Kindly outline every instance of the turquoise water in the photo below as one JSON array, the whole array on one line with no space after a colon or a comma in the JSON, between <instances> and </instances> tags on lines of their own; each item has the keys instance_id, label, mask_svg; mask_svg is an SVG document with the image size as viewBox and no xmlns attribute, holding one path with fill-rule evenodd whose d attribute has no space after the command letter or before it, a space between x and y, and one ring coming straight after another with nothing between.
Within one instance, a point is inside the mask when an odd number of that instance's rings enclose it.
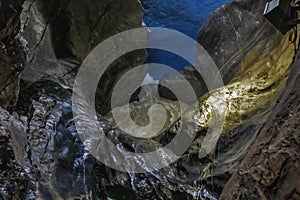
<instances>
[{"instance_id":1,"label":"turquoise water","mask_svg":"<svg viewBox=\"0 0 300 200\"><path fill-rule=\"evenodd\" d=\"M145 24L149 27L161 27L168 28L179 31L187 35L196 40L199 30L201 26L212 12L231 0L141 0L144 8L144 20ZM186 66L190 65L188 62L178 56L168 52L157 50L149 49L148 51L149 55L147 63L159 63L167 65L177 70L181 70ZM150 72L151 75L155 77L161 76L161 72Z\"/></svg>"}]
</instances>

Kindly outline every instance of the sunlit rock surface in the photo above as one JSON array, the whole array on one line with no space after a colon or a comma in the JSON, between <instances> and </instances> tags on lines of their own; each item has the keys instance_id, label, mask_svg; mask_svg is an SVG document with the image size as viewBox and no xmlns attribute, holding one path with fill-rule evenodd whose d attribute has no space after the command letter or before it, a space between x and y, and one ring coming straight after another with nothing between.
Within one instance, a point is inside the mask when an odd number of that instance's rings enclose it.
<instances>
[{"instance_id":1,"label":"sunlit rock surface","mask_svg":"<svg viewBox=\"0 0 300 200\"><path fill-rule=\"evenodd\" d=\"M227 171L230 173L234 170L240 159L242 159L250 144L251 140L255 138L255 126L247 130L247 127L254 125L259 126L265 122L269 112L281 92L285 86L285 82L294 56L294 44L289 41L290 35L282 36L276 33L274 38L270 41L276 41L276 37L280 37L281 43L271 47L269 50L266 49L268 56L264 56L264 51L256 60L252 60L243 77L243 73L233 79L231 83L207 95L199 102L200 110L192 114L187 114L189 121L197 121L200 131L203 127L207 127L213 112L219 112L218 105L225 103L226 106L223 130L224 138L234 136L230 141L235 141L231 148L236 150L233 152L224 145L220 144L221 147L217 147L216 156L216 160L212 163L211 176L221 174ZM240 135L241 127L247 131L252 137L246 134ZM194 142L196 146L202 145L201 137ZM196 151L195 146L191 146L192 151ZM228 150L223 152L222 146ZM238 142L236 138L240 138L242 140ZM219 179L215 178L216 182ZM291 34L296 34L292 32Z\"/></svg>"},{"instance_id":2,"label":"sunlit rock surface","mask_svg":"<svg viewBox=\"0 0 300 200\"><path fill-rule=\"evenodd\" d=\"M254 139L261 125L265 122L269 112L278 97L285 87L285 82L289 73L289 68L292 64L295 53L295 47L297 43L295 40L295 33L291 32L283 37L262 15L265 2L255 2L254 1L237 1L228 4L216 11L201 28L198 40L210 53L218 66L224 79L225 83L229 82L226 86L210 93L200 100L200 112L195 114L189 114L193 117L188 121L194 121L193 116L196 116L200 128L207 126L207 121L210 121L211 110L218 109L218 104L225 103L227 108L225 114L225 123L223 129L224 134L219 142L214 155L215 161L213 162L206 182L213 187L216 191L221 192L223 185L245 155L249 146ZM195 141L195 146L199 146L203 144L201 137ZM192 151L196 151L200 148L191 147ZM255 21L257 25L247 25L247 23L252 23ZM231 33L224 31L228 26ZM240 51L236 52L237 46ZM232 142L230 148L227 146ZM239 27L234 29L231 27Z\"/></svg>"},{"instance_id":3,"label":"sunlit rock surface","mask_svg":"<svg viewBox=\"0 0 300 200\"><path fill-rule=\"evenodd\" d=\"M265 125L260 132L257 139L250 149L247 155L243 161L239 166L237 170L226 184L221 195L220 199L295 199L299 199L300 195L300 184L299 180L300 172L299 168L300 166L299 136L300 106L300 76L299 59L291 69L291 73L284 92L281 96L268 119Z\"/></svg>"},{"instance_id":4,"label":"sunlit rock surface","mask_svg":"<svg viewBox=\"0 0 300 200\"><path fill-rule=\"evenodd\" d=\"M264 47L265 41L269 39L277 30L273 28L270 24L262 15L266 1L236 0L221 7L211 15L201 28L198 37L198 41L208 52L212 57L220 70L225 83L229 82L235 74L238 69L239 64L243 61L246 54L251 51L257 50L251 55L257 56Z\"/></svg>"}]
</instances>

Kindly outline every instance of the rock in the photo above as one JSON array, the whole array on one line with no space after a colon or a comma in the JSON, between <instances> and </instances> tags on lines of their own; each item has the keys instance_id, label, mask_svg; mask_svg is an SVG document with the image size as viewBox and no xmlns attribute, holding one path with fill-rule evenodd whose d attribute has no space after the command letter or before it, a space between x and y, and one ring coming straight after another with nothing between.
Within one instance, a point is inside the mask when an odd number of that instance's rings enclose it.
<instances>
[{"instance_id":1,"label":"rock","mask_svg":"<svg viewBox=\"0 0 300 200\"><path fill-rule=\"evenodd\" d=\"M134 101L129 104L129 112L131 119L134 124L132 125L128 122L127 113L127 105L115 108L105 116L105 119L118 125L118 126L122 131L122 127L126 128L125 132L134 136L144 138L152 138L157 136L161 133L166 131L172 124L180 118L181 114L185 112L189 105L179 101L173 102L171 100L162 98L158 95L158 89L156 84L149 84L141 87L141 91L138 97L138 101ZM116 122L113 113L117 113L125 117L121 117L121 121ZM143 129L144 131L141 130L142 127L150 126L151 124L151 129ZM156 130L155 134L151 131ZM150 111L150 108L155 110ZM160 106L155 108L154 106Z\"/></svg>"},{"instance_id":2,"label":"rock","mask_svg":"<svg viewBox=\"0 0 300 200\"><path fill-rule=\"evenodd\" d=\"M19 15L22 9L22 3L25 1L9 0L10 1L1 0L0 8L1 10L0 31L0 39L1 41L5 38L11 35L16 32L17 32L16 29L18 27L19 23Z\"/></svg>"},{"instance_id":3,"label":"rock","mask_svg":"<svg viewBox=\"0 0 300 200\"><path fill-rule=\"evenodd\" d=\"M11 0L7 1L1 1L0 4L0 106L6 109L12 109L17 101L19 89L20 72L24 69L26 61L25 48L22 39L18 33L20 29L19 22L20 22L19 18L22 7L22 1Z\"/></svg>"},{"instance_id":4,"label":"rock","mask_svg":"<svg viewBox=\"0 0 300 200\"><path fill-rule=\"evenodd\" d=\"M23 88L21 98L25 105L19 109L28 112L28 116L25 120L27 124L27 136L29 141L28 146L28 155L27 166L32 184L31 191L34 199L39 198L45 199L78 198L95 193L93 181L92 169L95 160L84 153L83 147L74 127L68 118L73 116L68 114L71 109L70 103L68 99L71 94L69 91L62 88L57 84L50 81L40 83L36 83ZM67 128L72 129L69 133ZM28 100L31 104L27 103Z\"/></svg>"},{"instance_id":5,"label":"rock","mask_svg":"<svg viewBox=\"0 0 300 200\"><path fill-rule=\"evenodd\" d=\"M25 150L24 139L22 142L21 138L26 138L26 135L24 131L24 124L12 116L6 111L0 108L0 177L1 175L0 184L0 195L1 199L25 199L29 188L29 179L24 170L23 166L24 162ZM19 132L14 132L14 130L19 130ZM24 133L25 135L20 135Z\"/></svg>"},{"instance_id":6,"label":"rock","mask_svg":"<svg viewBox=\"0 0 300 200\"><path fill-rule=\"evenodd\" d=\"M265 6L266 0L261 1L243 0L236 0L226 4L215 11L201 27L198 37L198 41L212 57L219 69L222 75L225 84L229 82L235 75L238 70L239 65L242 63L246 54L256 48L258 52L252 56L257 56L261 50L257 49L262 45L263 41L270 37L274 32L278 32L262 15Z\"/></svg>"},{"instance_id":7,"label":"rock","mask_svg":"<svg viewBox=\"0 0 300 200\"><path fill-rule=\"evenodd\" d=\"M225 86L210 92L199 100L199 106L196 105L181 117L191 123L197 121L197 127L208 127L207 120L211 119L212 110L220 110L222 105L226 104L225 119L224 126L216 147L216 151L212 151L213 155L209 156L213 161L211 164L210 169L203 178L204 182L209 189L213 188L217 194L220 194L224 185L246 155L246 153L257 135L260 127L265 123L272 108L285 86L290 67L293 62L295 51L294 46L298 44L295 40L295 32L291 31L284 36L273 27L267 20L263 18L262 11L264 7L264 2L235 1L226 5L215 12L204 25L201 30L199 36L199 40L212 56L219 67L224 78ZM212 146L212 143L203 143L204 138L201 134L205 129L198 129L200 135L190 149L190 153L195 152L200 155L199 149L203 144L207 147ZM242 51L234 55L238 44ZM240 34L241 37L237 37L237 40L231 38ZM231 68L234 72L226 71ZM219 66L224 63L224 67ZM214 104L219 106L214 108ZM247 20L242 17L246 16Z\"/></svg>"},{"instance_id":8,"label":"rock","mask_svg":"<svg viewBox=\"0 0 300 200\"><path fill-rule=\"evenodd\" d=\"M24 29L24 37L29 41L30 47L30 60L28 69L23 74L23 79L29 81L34 82L41 78L50 79L59 83L66 88L72 89L75 76L80 64L94 47L106 39L120 32L142 26L142 9L139 1L135 0L129 3L120 0L116 1L101 1L96 3L92 0L84 1L69 0L61 2L47 1L40 0L35 2L27 1L26 4L28 9L23 13ZM146 58L146 54L145 50L137 50L121 57L114 62L100 80L99 83L96 96L97 100L97 110L102 114L106 114L110 109L110 100L113 87L124 73L130 69L144 62ZM132 76L138 81L142 82L146 74L145 70L142 74ZM118 100L125 99L122 95Z\"/></svg>"},{"instance_id":9,"label":"rock","mask_svg":"<svg viewBox=\"0 0 300 200\"><path fill-rule=\"evenodd\" d=\"M39 197L46 198L53 197L57 197L56 191L53 186L52 179L52 174L54 173L56 164L53 157L54 151L54 144L55 126L58 121L61 114L56 104L55 100L42 95L36 100L32 100L32 110L30 110L30 114L27 122L28 124L28 129L29 149L30 153L28 156L30 161L30 164L32 180L35 184L35 188L33 190L37 198Z\"/></svg>"},{"instance_id":10,"label":"rock","mask_svg":"<svg viewBox=\"0 0 300 200\"><path fill-rule=\"evenodd\" d=\"M199 34L199 40L212 56L219 67L225 62L224 66L228 69L234 69L235 73L225 70L221 67L221 72L227 85L221 88L214 90L200 98L199 102L182 115L181 120L178 121L168 130L174 134L179 130L175 128L183 123L193 124L196 123L198 137L189 150L189 155L195 154L200 155L200 146L205 145L206 147L213 146L213 141L211 143L203 144L205 133L211 119L211 115L215 111L222 111L221 105L225 105L225 110L224 125L222 130L223 134L219 133L220 139L214 140L217 144L216 151L212 150L212 154L207 155L214 161L210 163L210 169L203 177L203 181L212 188L218 188L216 192L220 193L224 185L231 175L237 168L254 139L259 129L265 122L270 111L276 100L284 88L287 76L295 54L294 46L298 43L294 40L295 34L293 31L283 36L263 17L262 12L265 4L260 2L251 2L247 0L245 1L235 1L226 5L215 12L211 16L202 28ZM186 171L193 171L193 167L185 161ZM235 55L237 43L243 51ZM236 34L241 36L234 40ZM224 52L220 51L224 48Z\"/></svg>"},{"instance_id":11,"label":"rock","mask_svg":"<svg viewBox=\"0 0 300 200\"><path fill-rule=\"evenodd\" d=\"M192 191L202 192L194 188L192 182L200 181L212 192L217 196L221 193L222 189L230 177L237 169L240 163L245 157L260 129L266 121L269 113L285 86L288 74L295 55L295 51L294 46L298 43L294 40L296 32L291 31L286 35L282 35L270 24L263 18L261 10L264 4L259 4L258 9L253 7L258 2L240 1L236 1L224 7L234 14L253 16L252 20L259 21L266 26L260 27L259 24L255 27L241 26L240 28L242 33L247 33L248 28L253 31L253 35L247 35L251 41L250 49L244 50L245 54L239 54L239 62L228 62L228 68L235 68L235 73L231 74L222 73L228 83L223 87L214 90L200 98L199 102L189 109L166 131L158 137L159 144L153 143L151 145L142 143L140 148L144 151L162 145L167 144L178 132L180 125L190 125L196 129L188 128L186 132L192 131L197 132L197 137L194 142L188 150L175 164L170 166L167 170L172 175L161 179L165 175L163 170L159 170L160 176L155 176L168 188L173 188L168 191L164 189L163 194L170 193L174 194L177 190L173 187L172 183L183 185L185 188L192 187ZM212 118L212 114L217 111L224 111L225 116L221 131L216 131L213 140L206 143L203 142ZM219 47L226 46L230 51L235 48L236 43L230 42L228 33L224 33L217 36L216 40L220 41L212 52L217 51ZM228 16L228 20L223 23L219 23L219 27L215 27L214 31L218 32L223 26L239 24L241 21L230 21ZM214 147L203 159L198 158L203 154L199 147ZM220 10L210 17L209 24L220 18ZM217 59L230 59L233 55L224 55L224 57L214 57ZM117 144L128 144L118 137ZM136 146L131 145L129 148L134 151L138 151ZM216 124L221 123L219 115L216 116ZM155 190L151 195L158 195ZM223 36L226 42L221 42ZM187 193L190 190L183 190ZM226 107L222 110L222 105ZM151 178L147 176L147 181ZM242 46L247 44L241 43ZM126 134L122 132L118 134Z\"/></svg>"},{"instance_id":12,"label":"rock","mask_svg":"<svg viewBox=\"0 0 300 200\"><path fill-rule=\"evenodd\" d=\"M158 96L152 84L142 88L138 98L134 97L129 107L134 121L143 126L149 122L147 112L150 106L156 103L167 111L167 120L162 131L150 138L136 138L119 129L112 119L110 123L99 115L96 124L88 118L90 112L87 105L80 105L79 111L83 122L75 125L70 101L72 82L79 65L91 49L106 38L123 30L140 25L141 12L131 12L139 5L136 0L130 3L118 0L93 4L91 0L87 1L66 0L62 1L26 1L22 19L28 44L30 71L26 71L22 80L18 103L15 109L19 114L11 115L0 108L0 166L1 180L0 193L2 199L92 199L96 198L141 199L180 199L205 198L216 199L225 185L221 198L229 199L233 197L267 199L278 195L278 199L298 198L299 139L297 135L299 128L299 83L299 68L293 69L289 85L293 86L282 97L272 114L272 119L268 118L268 113L285 87L286 81L295 53L295 33L292 29L287 35L282 35L260 15L263 3L247 0L234 1L214 13L206 24L207 30L202 29L199 38L212 40L213 46L205 40L204 45L219 65L226 83L224 87L218 88L205 95L183 114L179 112L180 102L167 100ZM194 142L176 162L160 170L149 171L157 162L142 159L130 160L149 172L137 174L117 171L97 161L88 151L99 150L113 160L120 158L99 142L105 136L121 150L144 153L151 152L168 144L179 132L179 127L188 133L197 133ZM136 52L116 62L100 84L98 99L100 103L105 103L117 79L127 70L133 67L132 63L142 61L142 55ZM219 111L224 105L225 120L221 130L215 132L217 140L203 142L215 110ZM201 82L191 69L183 72L190 81L196 81L194 89L203 92ZM86 131L84 124L100 127L99 131L87 132L86 136L78 135L82 131ZM203 146L215 147L206 156L199 158L204 151L199 148ZM169 155L165 150L160 150L158 156L166 161ZM14 54L7 54L7 58L18 61L23 59L15 59ZM237 44L241 46L239 54L235 54ZM116 108L122 112L126 109L122 105ZM178 141L174 146L180 145L185 141ZM216 34L224 27L226 31ZM109 107L101 106L100 111ZM43 78L35 84L31 82ZM266 118L270 120L265 127ZM231 40L236 36L237 40ZM156 110L156 114L162 110Z\"/></svg>"},{"instance_id":13,"label":"rock","mask_svg":"<svg viewBox=\"0 0 300 200\"><path fill-rule=\"evenodd\" d=\"M300 184L299 180L300 172L299 168L300 164L299 158L300 158L299 144L300 116L299 102L300 96L300 72L299 67L300 63L299 60L293 65L291 72L285 91L283 92L266 123L259 133L257 138L249 150L247 155L229 180L226 184L219 199L299 199L300 195Z\"/></svg>"},{"instance_id":14,"label":"rock","mask_svg":"<svg viewBox=\"0 0 300 200\"><path fill-rule=\"evenodd\" d=\"M170 72L163 76L160 80L160 84L158 92L161 97L175 101L178 100L174 93L169 89L167 88L175 88L182 93L184 93L181 95L185 98L179 100L181 101L188 104L194 103L195 99L186 91L186 87L187 81L193 89L194 92L198 100L203 94L204 94L208 91L206 86L201 76L198 71L197 71L192 67L185 67L180 73L184 76L182 77L178 77L177 74L178 73Z\"/></svg>"}]
</instances>

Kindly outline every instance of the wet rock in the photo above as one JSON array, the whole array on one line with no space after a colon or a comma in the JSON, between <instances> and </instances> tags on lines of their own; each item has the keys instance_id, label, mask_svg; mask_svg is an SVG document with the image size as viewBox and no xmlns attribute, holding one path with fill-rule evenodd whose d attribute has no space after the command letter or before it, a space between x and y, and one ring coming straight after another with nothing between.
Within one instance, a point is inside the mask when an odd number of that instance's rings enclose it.
<instances>
[{"instance_id":1,"label":"wet rock","mask_svg":"<svg viewBox=\"0 0 300 200\"><path fill-rule=\"evenodd\" d=\"M96 186L93 168L96 162L95 158L94 158L85 150L83 145L75 130L74 126L70 120L71 125L65 124L58 124L56 136L55 134L54 139L55 151L53 157L56 163L55 169L52 178L53 186L59 195L64 198L81 198L88 197L92 198L96 193ZM59 123L64 123L61 118ZM65 128L69 126L69 130Z\"/></svg>"},{"instance_id":2,"label":"wet rock","mask_svg":"<svg viewBox=\"0 0 300 200\"><path fill-rule=\"evenodd\" d=\"M243 62L244 56L250 51L254 51L255 48L257 53L252 56L258 56L262 50L259 49L263 42L271 36L274 32L278 32L262 15L266 1L266 0L261 1L243 0L236 0L226 4L215 11L201 27L198 37L198 42L204 47L214 60L222 75L225 84L231 80L239 69L239 65Z\"/></svg>"},{"instance_id":3,"label":"wet rock","mask_svg":"<svg viewBox=\"0 0 300 200\"><path fill-rule=\"evenodd\" d=\"M49 81L41 83L41 82L29 85L24 85L21 94L27 93L21 98L24 102L25 106L19 107L20 111L24 110L29 114L25 119L27 126L27 135L29 142L27 153L28 155L27 163L28 175L30 175L32 196L35 198L52 199L67 198L81 198L92 194L93 186L93 179L91 175L93 165L94 159L84 155L83 147L74 127L68 124L72 115L68 114L71 109L69 100L70 96L70 92L62 88L54 82ZM70 132L67 131L67 127L70 127ZM32 103L25 103L28 101Z\"/></svg>"},{"instance_id":4,"label":"wet rock","mask_svg":"<svg viewBox=\"0 0 300 200\"><path fill-rule=\"evenodd\" d=\"M168 89L169 88L175 88L182 93L183 98L179 100L183 102L189 104L194 103L195 99L186 91L186 86L187 82L192 88L197 98L198 99L208 91L202 77L199 72L192 67L185 67L180 73L184 76L182 77L178 77L177 74L178 73L170 72L163 76L160 80L160 84L158 92L161 97L175 101L178 100L175 94Z\"/></svg>"},{"instance_id":5,"label":"wet rock","mask_svg":"<svg viewBox=\"0 0 300 200\"><path fill-rule=\"evenodd\" d=\"M41 96L39 99L32 101L32 110L27 122L28 126L29 152L29 157L31 169L32 179L35 184L36 188L33 189L37 197L45 197L47 193L51 194L55 193L52 187L51 176L54 171L55 165L53 157L54 149L53 138L55 134L55 127L58 120L60 116L60 111L56 107L56 101L53 99Z\"/></svg>"},{"instance_id":6,"label":"wet rock","mask_svg":"<svg viewBox=\"0 0 300 200\"><path fill-rule=\"evenodd\" d=\"M23 69L26 62L26 59L24 43L19 33L20 27L20 22L19 18L22 8L21 6L23 1L10 0L8 1L1 1L0 4L0 104L3 108L8 109L13 108L17 100L19 87L20 74Z\"/></svg>"},{"instance_id":7,"label":"wet rock","mask_svg":"<svg viewBox=\"0 0 300 200\"><path fill-rule=\"evenodd\" d=\"M3 139L1 143L2 175L7 178L7 172L13 174L12 179L2 179L1 195L5 198L21 198L34 199L85 198L156 199L178 199L205 198L216 199L213 195L218 196L230 176L234 174L223 191L238 197L271 198L277 195L279 199L298 198L298 180L293 175L298 173L298 114L298 84L292 84L293 90L280 103L283 107L276 113L275 126L272 119L266 132L262 131L257 142L253 143L257 135L276 99L285 86L286 80L294 56L295 34L292 30L284 37L262 18L261 11L263 4L253 0L236 1L225 6L212 15L199 37L209 39L215 46L206 41L204 45L213 56L220 68L227 84L202 97L199 102L183 114L179 113L179 103L160 98L151 87L143 87L139 96L130 106L135 121L141 125L149 123L146 113L148 108L155 103L162 105L167 110L167 122L162 132L157 137L146 139L138 139L119 129L117 125L104 119L100 115L95 125L88 117L87 105L80 105L81 118L90 126L100 127L99 131L88 132L86 136L78 135L81 131L87 131L83 123L75 127L70 101L71 91L62 87L70 88L79 64L95 45L111 35L135 26L140 26L140 12L132 12L138 4L118 1L102 2L94 5L91 1L27 1L23 23L29 44L29 64L32 74L25 72L20 95L17 111L24 116L12 118L7 112L0 110L0 126ZM137 163L137 167L150 171L145 173L120 172L102 164L89 154L94 148L98 148L108 156L107 160L119 158L97 142L105 135L121 150L144 153L153 151L164 146L177 135L181 124L188 133L197 133L194 143L176 162L162 169L153 171L149 170L156 163L140 159L125 161ZM202 154L201 148L214 111L219 110L225 104L225 122L218 134L217 146L205 157L199 158ZM117 70L133 67L131 58L137 58L137 63L143 60L134 53L128 60L123 57L115 63L103 82L100 81L100 93L97 97L102 104L109 95L102 99L100 94L110 94L115 81L105 82L123 74ZM24 140L16 134L25 123L27 129L28 147L24 152ZM59 84L43 80L35 84L29 83L40 78L51 79ZM163 150L158 155L167 161L169 154ZM233 51L238 43L241 47L238 56ZM12 121L16 121L21 126L11 126ZM256 148L246 155L254 143ZM279 134L276 127L280 127L284 134ZM226 31L216 34L224 27ZM274 186L285 190L274 190ZM180 145L185 141L180 141L175 145ZM228 63L223 67L218 64ZM206 146L215 145L207 142ZM130 16L125 17L123 11ZM268 196L271 190L275 192ZM121 106L120 111L126 110ZM186 76L191 76L187 71ZM26 171L26 175L20 172Z\"/></svg>"},{"instance_id":8,"label":"wet rock","mask_svg":"<svg viewBox=\"0 0 300 200\"><path fill-rule=\"evenodd\" d=\"M96 3L92 0L86 1L79 1L71 0L60 2L39 0L41 1L26 1L27 10L24 11L22 16L24 27L24 36L28 41L30 45L30 58L29 66L23 74L23 79L32 82L42 78L46 79L50 79L59 83L66 88L72 88L75 76L80 64L94 47L106 39L116 34L129 29L142 27L142 9L139 1L130 1L130 3L122 1L101 1ZM110 109L111 90L123 74L128 70L144 62L146 58L146 54L145 50L137 50L121 57L114 62L107 70L99 82L96 96L97 100L97 110L102 114L106 114ZM131 77L135 79L139 82L142 82L146 73L145 71L138 75L136 74ZM118 100L124 99L124 96L120 96Z\"/></svg>"},{"instance_id":9,"label":"wet rock","mask_svg":"<svg viewBox=\"0 0 300 200\"><path fill-rule=\"evenodd\" d=\"M299 168L300 164L299 160L300 156L299 146L300 114L299 103L300 91L300 78L299 61L297 61L292 68L291 73L285 91L281 96L264 126L259 133L258 137L252 146L249 150L247 155L225 186L220 199L241 199L245 198L258 199L299 199L300 195L300 184L299 179L300 173Z\"/></svg>"},{"instance_id":10,"label":"wet rock","mask_svg":"<svg viewBox=\"0 0 300 200\"><path fill-rule=\"evenodd\" d=\"M191 195L195 198L200 194L206 190L202 189L197 189L197 181L206 186L217 196L221 193L222 188L243 159L248 151L257 135L258 131L265 122L269 113L277 98L285 87L286 79L295 54L295 32L291 31L287 35L283 36L270 24L262 17L262 13L259 13L260 9L252 9L252 3L247 4L239 1L227 5L226 9L239 8L234 12L241 13L246 13L265 24L264 28L258 26L253 31L259 35L261 31L265 34L270 36L266 37L259 36L262 40L254 40L250 49L240 57L241 61L237 63L230 63L228 67L236 67L236 73L230 75L227 80L228 84L209 93L200 98L199 102L189 109L182 115L180 120L176 121L171 127L157 138L150 140L140 142L136 139L132 138L125 133L117 129L112 130L116 134L111 134L112 140L118 145L135 152L146 152L167 144L178 132L181 125L188 129L184 130L189 133L197 133L195 141L184 155L174 164L165 169L159 170L154 172L146 179L149 181L152 175L164 184L152 185L155 189L149 192L152 196L158 195L162 197L167 194L173 194L179 191L184 191L185 195ZM212 118L216 118L215 124L222 123L220 115L212 117L218 111L224 112L224 123L221 130L213 132L215 134L213 140L203 143ZM199 148L203 146L213 149L203 158L199 159L202 154ZM230 49L235 49L235 43L231 43L227 41L226 45ZM144 190L149 191L147 181L141 181L145 186ZM141 168L146 169L152 164L146 163L149 165L142 165ZM241 27L243 32L247 32L247 26ZM252 34L250 39L254 39L258 35ZM218 12L210 18L219 17ZM142 189L141 191L137 190L137 194L144 194ZM164 157L166 152L162 152L161 157ZM227 26L229 21L221 25ZM221 41L223 36L221 33L219 40ZM155 188L163 188L161 192ZM221 28L215 28L216 33ZM89 135L91 139L96 137ZM221 42L218 47L223 44Z\"/></svg>"},{"instance_id":11,"label":"wet rock","mask_svg":"<svg viewBox=\"0 0 300 200\"><path fill-rule=\"evenodd\" d=\"M24 136L26 140L25 128L23 123L11 115L6 111L0 108L0 173L1 177L0 182L0 195L1 199L25 199L28 189L29 179L24 170L24 166L25 148L24 140Z\"/></svg>"},{"instance_id":12,"label":"wet rock","mask_svg":"<svg viewBox=\"0 0 300 200\"><path fill-rule=\"evenodd\" d=\"M115 108L105 116L105 119L118 125L119 128L132 135L137 137L146 138L156 137L161 133L165 131L176 121L180 118L181 114L185 112L189 105L179 101L173 102L169 99L161 98L158 94L158 89L156 84L149 84L141 87L141 91L138 95L138 100L133 102L129 104L129 110L127 105ZM152 128L141 131L141 128L151 125ZM128 120L132 120L134 124L130 124ZM116 121L114 116L119 116ZM152 131L157 129L154 135ZM129 113L130 119L126 118Z\"/></svg>"},{"instance_id":13,"label":"wet rock","mask_svg":"<svg viewBox=\"0 0 300 200\"><path fill-rule=\"evenodd\" d=\"M263 18L261 10L265 4L259 4L259 7L252 7L256 2L252 4L247 1L236 1L221 8L212 15L199 35L200 40L206 30L210 33L204 36L210 38L215 33L213 40L217 41L212 49L209 49L210 42L204 40L204 46L210 53L216 62L222 63L229 59L225 67L235 69L235 73L224 71L221 66L221 72L225 80L226 85L213 91L205 95L200 99L198 104L188 110L175 125L179 126L183 123L196 123L198 128L198 133L197 138L189 150L189 155L196 154L201 156L203 152L199 148L209 148L216 143L216 147L207 157L212 160L208 164L208 168L202 170L203 175L201 179L208 187L211 191L215 191L217 195L221 192L224 185L243 159L256 136L261 125L265 123L269 113L278 97L284 89L290 66L293 62L295 51L294 46L298 44L294 39L296 33L292 31L283 36L270 24ZM225 106L224 124L219 139L213 139L208 142L204 142L208 126L207 122L214 118L219 120L212 123L221 124L222 114L211 118L211 114L222 112L222 105ZM231 50L236 49L236 42L241 43L242 47L247 44L242 40L247 36L251 43L250 47L241 54L238 54L239 62L233 62L232 55L227 55ZM231 20L243 15L249 15L250 23L257 21L261 22L265 26L239 26L241 20ZM218 34L220 30L226 29L227 25L231 27L239 27L231 35L226 32ZM245 34L239 39L235 40L235 34L237 30ZM193 171L193 167L185 163L187 171ZM224 54L217 56L219 50L224 47ZM178 131L176 127L169 129L173 133ZM248 29L255 32L250 35L247 34ZM213 138L217 138L217 131L215 134Z\"/></svg>"},{"instance_id":14,"label":"wet rock","mask_svg":"<svg viewBox=\"0 0 300 200\"><path fill-rule=\"evenodd\" d=\"M7 1L1 0L1 8L0 6L1 11L0 30L1 28L0 34L1 32L0 37L1 40L9 36L14 32L18 32L18 30L16 31L17 26L18 28L19 22L19 16L22 9L22 3L25 1L21 1L13 0Z\"/></svg>"}]
</instances>

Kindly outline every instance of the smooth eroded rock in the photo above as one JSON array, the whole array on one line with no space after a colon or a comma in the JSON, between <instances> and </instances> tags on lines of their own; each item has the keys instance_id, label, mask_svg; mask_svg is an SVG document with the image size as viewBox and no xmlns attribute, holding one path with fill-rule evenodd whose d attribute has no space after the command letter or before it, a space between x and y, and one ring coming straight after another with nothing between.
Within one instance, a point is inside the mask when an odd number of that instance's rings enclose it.
<instances>
[{"instance_id":1,"label":"smooth eroded rock","mask_svg":"<svg viewBox=\"0 0 300 200\"><path fill-rule=\"evenodd\" d=\"M106 39L116 34L130 29L137 28L142 26L142 8L138 0L128 1L119 0L115 1L95 1L91 0L85 1L68 0L64 1L52 1L40 0L38 1L26 1L27 10L25 9L22 16L24 24L24 36L28 41L30 50L28 67L23 74L22 78L27 81L35 82L41 79L50 79L60 84L66 88L72 89L75 76L80 65L86 57L95 47ZM146 58L146 54L145 50L139 50L129 53L117 59L110 66L99 81L96 97L96 102L97 110L102 114L106 114L110 109L110 101L112 89L123 74L127 71L144 62ZM144 70L141 74L135 74L131 77L137 81L142 82L146 74ZM125 96L119 96L118 99L121 103Z\"/></svg>"}]
</instances>

